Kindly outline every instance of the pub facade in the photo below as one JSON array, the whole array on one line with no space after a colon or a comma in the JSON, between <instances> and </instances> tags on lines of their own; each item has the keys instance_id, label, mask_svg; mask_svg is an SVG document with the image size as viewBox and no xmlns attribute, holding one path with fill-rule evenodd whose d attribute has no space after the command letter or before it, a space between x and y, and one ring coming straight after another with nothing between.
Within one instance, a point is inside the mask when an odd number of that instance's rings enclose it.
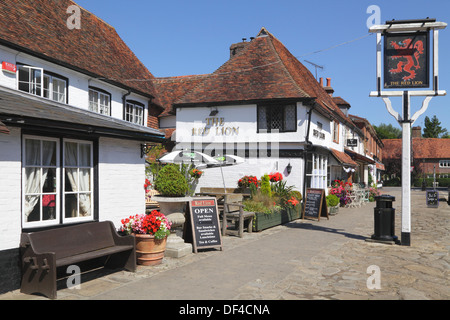
<instances>
[{"instance_id":1,"label":"pub facade","mask_svg":"<svg viewBox=\"0 0 450 320\"><path fill-rule=\"evenodd\" d=\"M376 170L374 157L365 146L370 136L365 129L354 122L348 112L351 106L340 97L334 97L330 79L317 81L309 71L287 49L280 41L263 27L255 38L230 46L230 59L212 74L155 79L155 86L166 110L160 117L160 125L163 130L176 129L172 136L176 149L200 151L213 156L230 154L243 157L245 162L235 167L205 169L205 177L200 180L197 191L202 187L217 187L236 188L238 180L246 175L260 176L274 172L282 173L286 182L304 194L305 187L326 189L334 179L369 184L369 174L373 176L371 180L376 182Z\"/></svg>"}]
</instances>

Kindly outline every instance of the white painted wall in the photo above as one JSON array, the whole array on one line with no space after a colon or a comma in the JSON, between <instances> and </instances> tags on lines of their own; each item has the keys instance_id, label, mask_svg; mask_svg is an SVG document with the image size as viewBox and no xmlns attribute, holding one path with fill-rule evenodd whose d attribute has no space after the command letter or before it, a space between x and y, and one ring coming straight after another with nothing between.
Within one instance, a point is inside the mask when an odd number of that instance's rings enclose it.
<instances>
[{"instance_id":1,"label":"white painted wall","mask_svg":"<svg viewBox=\"0 0 450 320\"><path fill-rule=\"evenodd\" d=\"M120 220L132 215L145 213L145 192L144 188L145 176L145 159L140 157L140 142L107 138L100 138L99 145L99 220L103 221L108 220L113 221L117 228L120 227Z\"/></svg>"},{"instance_id":2,"label":"white painted wall","mask_svg":"<svg viewBox=\"0 0 450 320\"><path fill-rule=\"evenodd\" d=\"M43 68L46 71L52 72L59 75L67 78L69 83L68 94L69 99L68 104L72 106L87 110L89 109L89 86L97 87L111 93L111 116L118 119L123 119L123 97L128 91L123 89L90 77L86 75L58 65L34 57L27 54L16 51L0 45L0 62L6 61L14 64L21 63L35 67ZM0 70L0 85L8 87L13 89L17 89L17 84L16 75ZM126 98L129 100L134 100L144 104L144 123L146 126L148 113L148 98L133 93Z\"/></svg>"},{"instance_id":3,"label":"white painted wall","mask_svg":"<svg viewBox=\"0 0 450 320\"><path fill-rule=\"evenodd\" d=\"M22 183L21 160L21 146L20 129L16 128L9 128L11 134L0 134L0 251L19 247L21 230L21 187Z\"/></svg>"}]
</instances>

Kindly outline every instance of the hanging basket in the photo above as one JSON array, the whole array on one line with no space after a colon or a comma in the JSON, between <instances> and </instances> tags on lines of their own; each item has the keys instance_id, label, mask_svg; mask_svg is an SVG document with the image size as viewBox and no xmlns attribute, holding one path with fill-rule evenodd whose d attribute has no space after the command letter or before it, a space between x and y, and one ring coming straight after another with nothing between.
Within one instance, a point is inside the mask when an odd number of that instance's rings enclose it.
<instances>
[{"instance_id":1,"label":"hanging basket","mask_svg":"<svg viewBox=\"0 0 450 320\"><path fill-rule=\"evenodd\" d=\"M161 264L164 257L165 252L166 248L167 237L163 239L155 239L155 237L151 235L143 234L135 234L136 244L137 265L151 266Z\"/></svg>"}]
</instances>

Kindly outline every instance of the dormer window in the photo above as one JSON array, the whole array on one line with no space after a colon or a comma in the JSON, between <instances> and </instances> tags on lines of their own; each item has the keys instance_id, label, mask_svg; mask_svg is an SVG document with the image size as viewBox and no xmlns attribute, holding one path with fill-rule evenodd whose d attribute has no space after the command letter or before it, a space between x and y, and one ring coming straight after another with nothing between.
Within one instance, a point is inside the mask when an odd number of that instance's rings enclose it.
<instances>
[{"instance_id":1,"label":"dormer window","mask_svg":"<svg viewBox=\"0 0 450 320\"><path fill-rule=\"evenodd\" d=\"M42 97L62 103L67 103L67 79L49 72L46 72L41 68L23 65L18 65L18 90Z\"/></svg>"}]
</instances>

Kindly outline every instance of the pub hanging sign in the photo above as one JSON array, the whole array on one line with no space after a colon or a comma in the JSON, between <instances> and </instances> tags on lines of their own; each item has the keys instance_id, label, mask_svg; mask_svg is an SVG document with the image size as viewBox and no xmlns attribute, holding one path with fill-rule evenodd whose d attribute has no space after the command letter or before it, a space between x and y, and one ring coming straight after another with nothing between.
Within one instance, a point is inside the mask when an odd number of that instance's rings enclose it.
<instances>
[{"instance_id":1,"label":"pub hanging sign","mask_svg":"<svg viewBox=\"0 0 450 320\"><path fill-rule=\"evenodd\" d=\"M384 88L426 88L430 86L429 79L429 36L428 32L417 32L413 33L384 33Z\"/></svg>"}]
</instances>

